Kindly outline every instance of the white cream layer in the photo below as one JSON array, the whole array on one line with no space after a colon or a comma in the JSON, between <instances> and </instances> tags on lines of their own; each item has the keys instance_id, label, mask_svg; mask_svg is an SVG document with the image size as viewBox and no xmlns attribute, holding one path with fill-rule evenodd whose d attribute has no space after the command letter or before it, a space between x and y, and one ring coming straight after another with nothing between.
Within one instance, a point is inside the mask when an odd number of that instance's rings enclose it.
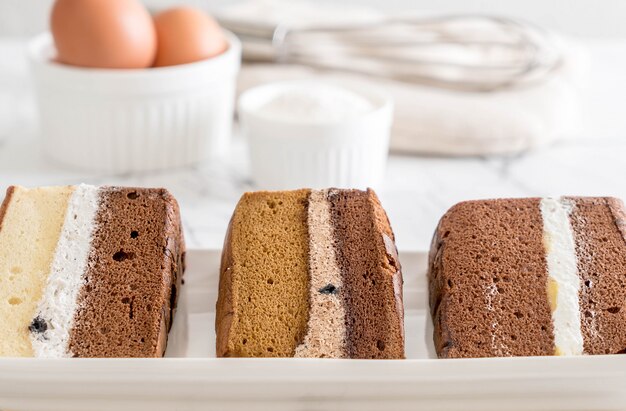
<instances>
[{"instance_id":1,"label":"white cream layer","mask_svg":"<svg viewBox=\"0 0 626 411\"><path fill-rule=\"evenodd\" d=\"M59 238L43 295L38 305L37 314L39 318L46 322L47 330L42 333L31 332L31 340L34 353L36 357L67 357L71 356L68 345L79 292L84 283L84 275L87 269L92 237L94 229L94 219L100 203L98 186L81 185L76 187L69 201L61 234Z\"/></svg>"},{"instance_id":2,"label":"white cream layer","mask_svg":"<svg viewBox=\"0 0 626 411\"><path fill-rule=\"evenodd\" d=\"M574 206L572 201L564 199L543 198L541 202L541 211L543 219L543 235L549 276L547 288L548 297L551 305L555 344L555 355L583 355L584 344L581 328L581 321L579 301L580 283L577 266L577 259L574 236L571 225L569 216Z\"/></svg>"}]
</instances>

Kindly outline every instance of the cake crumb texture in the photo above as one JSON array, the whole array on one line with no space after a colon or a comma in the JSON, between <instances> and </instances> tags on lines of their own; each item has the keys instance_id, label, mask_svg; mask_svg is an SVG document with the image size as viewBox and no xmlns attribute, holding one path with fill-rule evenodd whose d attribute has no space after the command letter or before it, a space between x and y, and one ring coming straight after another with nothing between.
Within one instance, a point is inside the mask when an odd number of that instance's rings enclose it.
<instances>
[{"instance_id":1,"label":"cake crumb texture","mask_svg":"<svg viewBox=\"0 0 626 411\"><path fill-rule=\"evenodd\" d=\"M328 195L330 190L313 190L310 194L308 204L308 217L307 222L309 234L309 296L310 306L307 332L303 343L297 347L295 357L323 358L346 358L346 316L344 304L345 294L341 271L336 256L337 243L334 235Z\"/></svg>"},{"instance_id":2,"label":"cake crumb texture","mask_svg":"<svg viewBox=\"0 0 626 411\"><path fill-rule=\"evenodd\" d=\"M331 190L329 195L337 248L337 258L342 271L346 312L347 349L349 358L372 359L404 359L403 305L402 300L402 273L396 250L393 244L394 236L387 217L375 193L370 189L366 191L354 190Z\"/></svg>"},{"instance_id":3,"label":"cake crumb texture","mask_svg":"<svg viewBox=\"0 0 626 411\"><path fill-rule=\"evenodd\" d=\"M578 260L578 271L582 284L580 296L580 305L584 343L584 352L588 354L611 354L626 353L626 246L625 233L623 228L626 223L626 216L623 201L612 198L569 198L576 204L570 216L571 223L574 230Z\"/></svg>"},{"instance_id":4,"label":"cake crumb texture","mask_svg":"<svg viewBox=\"0 0 626 411\"><path fill-rule=\"evenodd\" d=\"M0 339L0 356L21 357L32 357L33 353L30 338L29 327L37 309L37 304L42 295L59 236L62 229L68 202L73 190L72 187L52 187L29 189L16 186L9 188L0 212L0 334L12 337Z\"/></svg>"},{"instance_id":5,"label":"cake crumb texture","mask_svg":"<svg viewBox=\"0 0 626 411\"><path fill-rule=\"evenodd\" d=\"M165 189L121 188L105 187L101 189L101 206L95 217L95 229L85 277L85 283L78 297L78 308L70 336L69 347L71 353L77 357L159 357L163 355L177 302L184 266L184 243L182 235L178 206L174 198Z\"/></svg>"},{"instance_id":6,"label":"cake crumb texture","mask_svg":"<svg viewBox=\"0 0 626 411\"><path fill-rule=\"evenodd\" d=\"M429 285L431 313L433 318L435 346L438 356L442 358L553 355L555 350L551 311L548 301L547 280L548 275L543 238L543 222L538 198L473 201L460 203L453 207L443 216L435 233L429 259Z\"/></svg>"},{"instance_id":7,"label":"cake crumb texture","mask_svg":"<svg viewBox=\"0 0 626 411\"><path fill-rule=\"evenodd\" d=\"M309 307L309 240L307 224L307 206L310 189L285 192L258 192L244 194L237 206L230 224L223 253L216 321L217 341L217 355L229 357L293 357L297 346L303 342L307 327Z\"/></svg>"}]
</instances>

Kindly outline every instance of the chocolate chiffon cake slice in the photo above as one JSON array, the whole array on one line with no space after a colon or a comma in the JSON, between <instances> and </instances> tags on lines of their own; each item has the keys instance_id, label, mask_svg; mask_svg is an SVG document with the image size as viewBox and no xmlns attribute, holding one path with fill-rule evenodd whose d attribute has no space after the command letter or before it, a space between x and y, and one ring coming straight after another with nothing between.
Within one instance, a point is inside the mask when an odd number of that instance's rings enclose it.
<instances>
[{"instance_id":1,"label":"chocolate chiffon cake slice","mask_svg":"<svg viewBox=\"0 0 626 411\"><path fill-rule=\"evenodd\" d=\"M0 211L0 356L27 357L159 357L164 354L184 267L184 245L177 202L166 190L157 189L78 186L34 188L10 187Z\"/></svg>"},{"instance_id":2,"label":"chocolate chiffon cake slice","mask_svg":"<svg viewBox=\"0 0 626 411\"><path fill-rule=\"evenodd\" d=\"M623 202L612 198L563 197L472 201L458 204L448 211L441 220L435 234L431 250L429 272L431 313L433 318L435 347L439 356L444 358L469 357L607 354L626 353L626 217Z\"/></svg>"},{"instance_id":3,"label":"chocolate chiffon cake slice","mask_svg":"<svg viewBox=\"0 0 626 411\"><path fill-rule=\"evenodd\" d=\"M217 355L223 357L258 357L373 358L395 359L404 357L402 278L392 231L386 215L373 191L328 189L319 191L303 189L296 191L247 193L241 199L231 220L223 251L216 322L217 342Z\"/></svg>"}]
</instances>

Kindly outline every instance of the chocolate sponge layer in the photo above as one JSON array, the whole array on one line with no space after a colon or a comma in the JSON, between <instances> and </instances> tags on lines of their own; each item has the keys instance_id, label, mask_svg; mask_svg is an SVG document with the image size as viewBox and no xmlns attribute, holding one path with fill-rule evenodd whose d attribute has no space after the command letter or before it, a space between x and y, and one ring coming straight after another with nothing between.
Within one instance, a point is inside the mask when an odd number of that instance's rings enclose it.
<instances>
[{"instance_id":1,"label":"chocolate sponge layer","mask_svg":"<svg viewBox=\"0 0 626 411\"><path fill-rule=\"evenodd\" d=\"M430 306L433 319L435 347L440 358L510 356L551 355L555 352L551 312L546 295L546 286L548 274L543 241L543 222L539 206L540 198L462 202L453 207L443 216L435 233L431 249L429 267Z\"/></svg>"},{"instance_id":2,"label":"chocolate sponge layer","mask_svg":"<svg viewBox=\"0 0 626 411\"><path fill-rule=\"evenodd\" d=\"M110 188L101 188L101 205L95 219L96 228L93 236L84 285L78 297L78 311L74 318L74 326L70 336L69 349L75 357L161 357L164 353L168 334L176 306L184 267L184 245L177 202L167 191L162 189Z\"/></svg>"},{"instance_id":3,"label":"chocolate sponge layer","mask_svg":"<svg viewBox=\"0 0 626 411\"><path fill-rule=\"evenodd\" d=\"M404 358L403 312L402 303L402 273L393 241L393 235L386 215L373 191L345 190L331 190L329 195L335 235L337 260L341 269L344 287L343 294L345 301L348 358Z\"/></svg>"},{"instance_id":4,"label":"chocolate sponge layer","mask_svg":"<svg viewBox=\"0 0 626 411\"><path fill-rule=\"evenodd\" d=\"M585 354L607 354L626 353L626 244L623 227L626 222L626 216L623 203L619 200L611 198L572 198L575 206L570 217L576 243L576 251L578 259L578 270L581 280L580 307Z\"/></svg>"}]
</instances>

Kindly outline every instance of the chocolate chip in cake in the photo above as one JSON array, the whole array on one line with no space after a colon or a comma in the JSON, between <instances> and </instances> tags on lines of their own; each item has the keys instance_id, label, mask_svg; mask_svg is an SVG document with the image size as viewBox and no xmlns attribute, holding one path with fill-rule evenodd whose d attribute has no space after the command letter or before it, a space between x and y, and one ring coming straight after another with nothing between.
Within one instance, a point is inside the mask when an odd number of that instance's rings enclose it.
<instances>
[{"instance_id":1,"label":"chocolate chip in cake","mask_svg":"<svg viewBox=\"0 0 626 411\"><path fill-rule=\"evenodd\" d=\"M46 321L42 318L38 316L32 321L32 322L29 327L29 331L33 333L44 333L47 329L47 325Z\"/></svg>"},{"instance_id":2,"label":"chocolate chip in cake","mask_svg":"<svg viewBox=\"0 0 626 411\"><path fill-rule=\"evenodd\" d=\"M330 284L329 284L324 287L318 290L320 294L335 294L337 290L337 289L334 285Z\"/></svg>"}]
</instances>

